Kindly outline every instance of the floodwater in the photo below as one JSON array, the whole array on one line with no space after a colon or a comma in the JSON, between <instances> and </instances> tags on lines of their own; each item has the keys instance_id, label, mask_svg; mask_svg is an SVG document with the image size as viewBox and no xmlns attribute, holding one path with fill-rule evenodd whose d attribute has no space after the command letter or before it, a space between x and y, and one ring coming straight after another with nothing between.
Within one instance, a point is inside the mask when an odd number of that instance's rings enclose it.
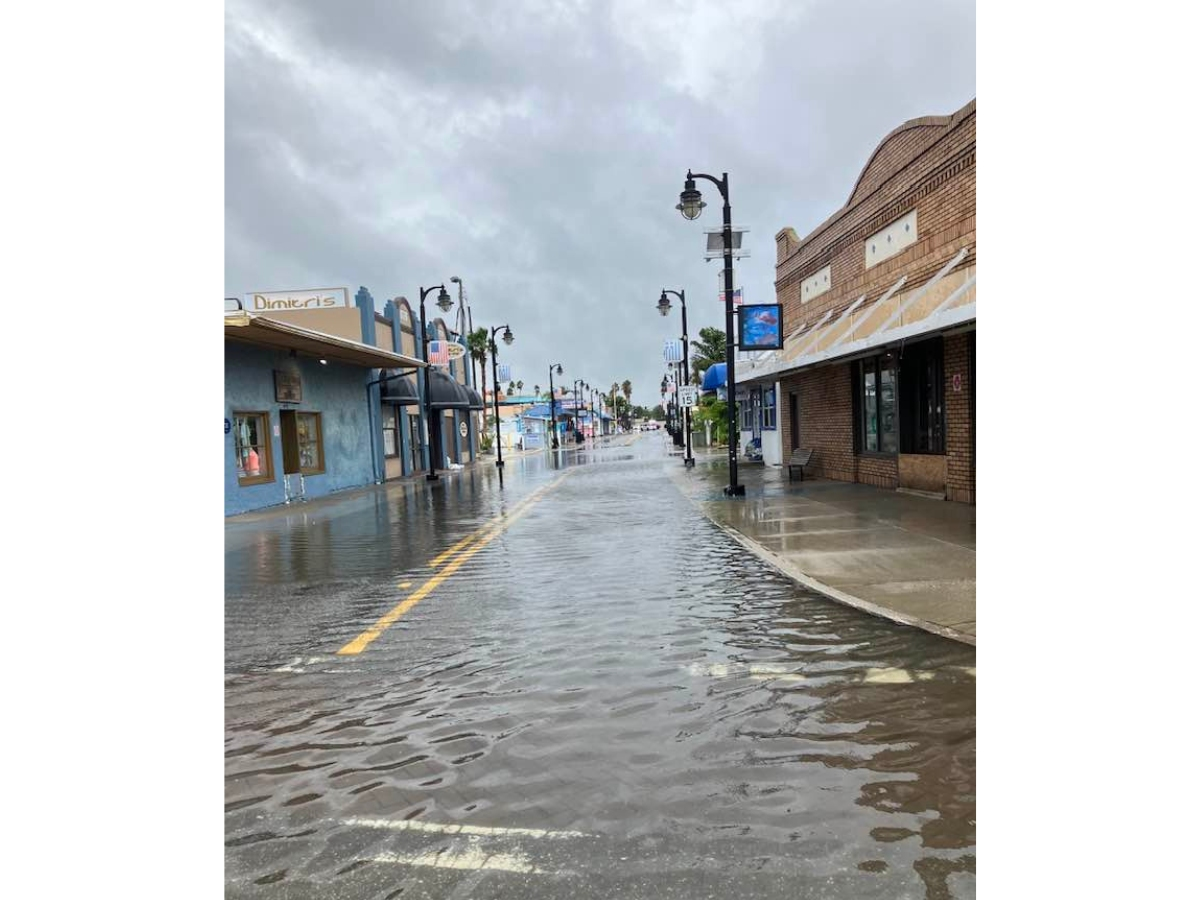
<instances>
[{"instance_id":1,"label":"floodwater","mask_svg":"<svg viewBox=\"0 0 1200 900\"><path fill-rule=\"evenodd\" d=\"M226 884L229 897L929 897L975 896L975 649L833 604L768 568L707 521L676 484L686 473L659 434L567 456L557 468L544 455L508 459L502 488L489 462L434 485L393 485L273 515L240 517L226 525ZM403 612L363 644L361 634L407 599Z\"/></svg>"}]
</instances>

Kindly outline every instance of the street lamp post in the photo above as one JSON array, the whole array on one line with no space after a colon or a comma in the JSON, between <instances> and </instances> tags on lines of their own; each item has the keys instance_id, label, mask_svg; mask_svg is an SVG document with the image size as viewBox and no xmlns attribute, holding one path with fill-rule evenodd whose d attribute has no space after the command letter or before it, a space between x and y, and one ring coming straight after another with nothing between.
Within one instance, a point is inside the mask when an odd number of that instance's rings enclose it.
<instances>
[{"instance_id":1,"label":"street lamp post","mask_svg":"<svg viewBox=\"0 0 1200 900\"><path fill-rule=\"evenodd\" d=\"M559 449L559 444L557 434L555 411L555 393L553 377L556 371L561 376L563 371L561 363L557 364L551 364L549 367L550 389L550 418L551 440L551 448L555 450Z\"/></svg>"},{"instance_id":2,"label":"street lamp post","mask_svg":"<svg viewBox=\"0 0 1200 900\"><path fill-rule=\"evenodd\" d=\"M574 428L576 436L575 440L578 442L581 434L579 423L579 409L581 401L581 393L580 389L585 385L583 379L576 379L573 384L574 414L575 423Z\"/></svg>"},{"instance_id":3,"label":"street lamp post","mask_svg":"<svg viewBox=\"0 0 1200 900\"><path fill-rule=\"evenodd\" d=\"M453 304L443 284L427 288L421 287L419 297L422 356L426 364L425 381L425 408L428 433L429 472L426 476L427 481L436 481L439 477L435 471L436 449L440 455L440 424L436 428L433 421L428 370L429 355L428 348L428 336L426 328L425 299L428 294L435 290L439 291L437 303L440 310L447 313Z\"/></svg>"},{"instance_id":4,"label":"street lamp post","mask_svg":"<svg viewBox=\"0 0 1200 900\"><path fill-rule=\"evenodd\" d=\"M499 403L497 351L495 340L496 333L503 327L504 331L502 338L506 345L511 345L515 339L508 324L490 328L489 346L492 358L493 368L493 383L495 388L493 392L497 460L496 464L497 468L504 468L500 435L499 410Z\"/></svg>"},{"instance_id":5,"label":"street lamp post","mask_svg":"<svg viewBox=\"0 0 1200 900\"><path fill-rule=\"evenodd\" d=\"M721 179L702 173L693 173L689 168L677 208L687 220L697 219L705 205L695 185L696 177L708 180L717 186L723 198L723 247L725 294L727 401L728 412L729 472L730 483L723 491L728 496L745 496L745 487L737 482L737 453L735 441L737 430L735 359L735 342L733 328L733 247L728 173L723 173Z\"/></svg>"},{"instance_id":6,"label":"street lamp post","mask_svg":"<svg viewBox=\"0 0 1200 900\"><path fill-rule=\"evenodd\" d=\"M687 321L685 292L663 289L656 307L662 316L668 316L671 307L668 293L678 298L680 302L682 315L683 377L683 383L687 384L691 381L688 366L688 351L689 343ZM685 456L684 463L685 467L693 467L695 462L692 452L690 410L689 406L684 405L683 425L685 432Z\"/></svg>"}]
</instances>

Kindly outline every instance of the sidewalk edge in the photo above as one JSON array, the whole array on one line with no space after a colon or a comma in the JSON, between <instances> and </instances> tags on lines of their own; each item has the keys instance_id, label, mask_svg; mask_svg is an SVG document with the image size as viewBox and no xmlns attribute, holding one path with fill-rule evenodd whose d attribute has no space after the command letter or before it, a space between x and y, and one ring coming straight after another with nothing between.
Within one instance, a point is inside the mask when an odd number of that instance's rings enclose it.
<instances>
[{"instance_id":1,"label":"sidewalk edge","mask_svg":"<svg viewBox=\"0 0 1200 900\"><path fill-rule=\"evenodd\" d=\"M672 477L681 493L700 510L707 520L772 567L803 586L839 603L889 620L898 624L914 627L973 647L977 647L977 639L975 635L895 611L847 593L817 580L809 576L792 564L767 549L735 529L714 519L700 502L691 497Z\"/></svg>"}]
</instances>

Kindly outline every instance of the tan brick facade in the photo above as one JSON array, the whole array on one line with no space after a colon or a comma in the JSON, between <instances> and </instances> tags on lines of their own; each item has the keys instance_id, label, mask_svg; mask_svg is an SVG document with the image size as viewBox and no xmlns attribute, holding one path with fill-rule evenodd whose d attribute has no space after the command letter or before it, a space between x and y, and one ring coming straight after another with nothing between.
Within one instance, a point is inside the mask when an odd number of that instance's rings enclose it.
<instances>
[{"instance_id":1,"label":"tan brick facade","mask_svg":"<svg viewBox=\"0 0 1200 900\"><path fill-rule=\"evenodd\" d=\"M911 120L885 136L863 169L845 205L800 241L790 227L777 233L777 302L781 302L786 333L820 322L827 312L835 318L864 294L873 303L903 275L908 277L902 292L914 291L930 279L964 247L969 253L954 274L961 280L974 273L976 264L975 161L975 100L952 115ZM907 477L897 458L855 453L853 362L843 362L780 373L779 422L784 457L791 453L793 428L799 427L799 447L814 449L813 475L895 488ZM973 331L947 335L942 353L945 463L945 495L951 500L975 502L972 406ZM863 244L878 232L915 209L917 240L896 255L868 267ZM801 282L829 265L831 289L801 304ZM799 423L791 422L790 393L798 393ZM903 424L902 406L896 410Z\"/></svg>"},{"instance_id":2,"label":"tan brick facade","mask_svg":"<svg viewBox=\"0 0 1200 900\"><path fill-rule=\"evenodd\" d=\"M974 424L971 420L971 365L976 335L972 333L947 336L944 347L945 393L947 428L946 448L947 464L947 497L952 500L975 503L975 492L973 432ZM959 379L958 391L954 387L956 374Z\"/></svg>"}]
</instances>

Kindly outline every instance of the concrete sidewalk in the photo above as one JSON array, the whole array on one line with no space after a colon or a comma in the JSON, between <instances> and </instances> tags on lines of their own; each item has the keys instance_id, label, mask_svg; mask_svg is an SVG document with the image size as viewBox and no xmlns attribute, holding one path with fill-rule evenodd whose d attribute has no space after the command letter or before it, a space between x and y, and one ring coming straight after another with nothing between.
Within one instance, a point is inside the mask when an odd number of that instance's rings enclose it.
<instances>
[{"instance_id":1,"label":"concrete sidewalk","mask_svg":"<svg viewBox=\"0 0 1200 900\"><path fill-rule=\"evenodd\" d=\"M805 585L842 603L972 645L976 644L975 576L975 507L910 495L864 485L826 480L788 481L787 469L739 462L739 481L746 486L746 497L734 501L723 497L722 488L729 482L724 453L703 453L691 473L684 470L675 454L673 478L713 521L759 557Z\"/></svg>"}]
</instances>

